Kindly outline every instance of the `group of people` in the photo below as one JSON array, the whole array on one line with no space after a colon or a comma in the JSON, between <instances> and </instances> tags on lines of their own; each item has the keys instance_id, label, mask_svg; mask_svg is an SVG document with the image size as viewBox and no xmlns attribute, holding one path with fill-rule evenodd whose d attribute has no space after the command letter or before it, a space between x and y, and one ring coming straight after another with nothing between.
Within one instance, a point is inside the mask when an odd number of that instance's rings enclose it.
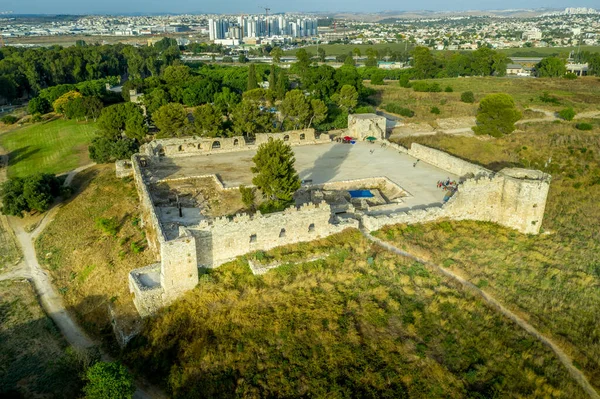
<instances>
[{"instance_id":1,"label":"group of people","mask_svg":"<svg viewBox=\"0 0 600 399\"><path fill-rule=\"evenodd\" d=\"M437 182L437 186L438 188L442 188L444 191L449 190L454 190L457 188L457 184L456 181L451 181L450 178L448 178L444 181L439 181Z\"/></svg>"}]
</instances>

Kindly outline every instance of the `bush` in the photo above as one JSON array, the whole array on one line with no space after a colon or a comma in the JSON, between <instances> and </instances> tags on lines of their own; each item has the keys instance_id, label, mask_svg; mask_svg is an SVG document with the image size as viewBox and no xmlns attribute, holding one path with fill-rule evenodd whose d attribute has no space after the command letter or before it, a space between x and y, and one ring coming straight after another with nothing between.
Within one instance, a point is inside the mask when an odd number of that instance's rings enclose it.
<instances>
[{"instance_id":1,"label":"bush","mask_svg":"<svg viewBox=\"0 0 600 399\"><path fill-rule=\"evenodd\" d=\"M0 119L3 123L7 125L11 125L17 122L18 120L18 118L12 115L6 115Z\"/></svg>"},{"instance_id":2,"label":"bush","mask_svg":"<svg viewBox=\"0 0 600 399\"><path fill-rule=\"evenodd\" d=\"M132 377L124 366L115 362L98 362L88 369L86 373L87 384L84 389L86 399L128 399L132 398L135 387Z\"/></svg>"},{"instance_id":3,"label":"bush","mask_svg":"<svg viewBox=\"0 0 600 399\"><path fill-rule=\"evenodd\" d=\"M388 103L384 108L386 111L397 114L407 117L413 117L415 112L407 108L401 107L399 104L395 103Z\"/></svg>"},{"instance_id":4,"label":"bush","mask_svg":"<svg viewBox=\"0 0 600 399\"><path fill-rule=\"evenodd\" d=\"M461 101L465 103L471 103L471 104L475 102L475 98L473 92L471 91L468 91L461 93Z\"/></svg>"},{"instance_id":5,"label":"bush","mask_svg":"<svg viewBox=\"0 0 600 399\"><path fill-rule=\"evenodd\" d=\"M431 107L430 112L430 113L434 114L439 115L441 112L439 108L434 106L435 107Z\"/></svg>"},{"instance_id":6,"label":"bush","mask_svg":"<svg viewBox=\"0 0 600 399\"><path fill-rule=\"evenodd\" d=\"M271 200L269 201L264 202L258 206L258 210L263 214L273 213L278 212L280 212L286 209L291 203L291 202Z\"/></svg>"},{"instance_id":7,"label":"bush","mask_svg":"<svg viewBox=\"0 0 600 399\"><path fill-rule=\"evenodd\" d=\"M100 217L95 220L96 227L104 234L113 237L115 237L118 232L119 228L119 223L116 218L104 218Z\"/></svg>"},{"instance_id":8,"label":"bush","mask_svg":"<svg viewBox=\"0 0 600 399\"><path fill-rule=\"evenodd\" d=\"M571 121L575 117L576 113L573 109L574 108L568 107L570 108L566 108L558 112L559 117L567 121Z\"/></svg>"},{"instance_id":9,"label":"bush","mask_svg":"<svg viewBox=\"0 0 600 399\"><path fill-rule=\"evenodd\" d=\"M379 72L373 73L373 75L371 77L370 83L374 85L384 85L384 80L385 74L381 72L377 71Z\"/></svg>"},{"instance_id":10,"label":"bush","mask_svg":"<svg viewBox=\"0 0 600 399\"><path fill-rule=\"evenodd\" d=\"M448 93L449 93L453 92L453 88L450 86L445 86L447 87L443 90Z\"/></svg>"},{"instance_id":11,"label":"bush","mask_svg":"<svg viewBox=\"0 0 600 399\"><path fill-rule=\"evenodd\" d=\"M251 187L247 187L243 185L242 184L239 188L242 197L242 201L247 208L252 209L254 208L255 190L255 188Z\"/></svg>"},{"instance_id":12,"label":"bush","mask_svg":"<svg viewBox=\"0 0 600 399\"><path fill-rule=\"evenodd\" d=\"M374 113L375 113L375 108L371 106L361 106L355 108L353 113L357 114Z\"/></svg>"},{"instance_id":13,"label":"bush","mask_svg":"<svg viewBox=\"0 0 600 399\"><path fill-rule=\"evenodd\" d=\"M3 206L2 211L4 214L22 217L24 212L36 211L40 212L44 212L49 209L55 198L63 194L63 190L61 182L55 175L49 174L37 174L23 178L13 178L7 181L0 186L0 194Z\"/></svg>"},{"instance_id":14,"label":"bush","mask_svg":"<svg viewBox=\"0 0 600 399\"><path fill-rule=\"evenodd\" d=\"M579 130L588 131L593 129L593 125L589 123L578 123L574 126Z\"/></svg>"},{"instance_id":15,"label":"bush","mask_svg":"<svg viewBox=\"0 0 600 399\"><path fill-rule=\"evenodd\" d=\"M46 98L42 97L35 97L29 101L28 106L28 110L30 114L44 114L48 113L52 111L52 107L50 103Z\"/></svg>"},{"instance_id":16,"label":"bush","mask_svg":"<svg viewBox=\"0 0 600 399\"><path fill-rule=\"evenodd\" d=\"M577 79L577 75L573 73L569 73L571 72L564 74L564 78L567 79L572 80Z\"/></svg>"},{"instance_id":17,"label":"bush","mask_svg":"<svg viewBox=\"0 0 600 399\"><path fill-rule=\"evenodd\" d=\"M544 102L545 103L550 103L555 105L559 105L561 104L559 100L555 97L550 95L549 94L548 92L544 92L543 95L539 96L540 101Z\"/></svg>"},{"instance_id":18,"label":"bush","mask_svg":"<svg viewBox=\"0 0 600 399\"><path fill-rule=\"evenodd\" d=\"M442 92L442 89L440 85L436 82L417 81L412 83L412 87L414 91L419 92Z\"/></svg>"},{"instance_id":19,"label":"bush","mask_svg":"<svg viewBox=\"0 0 600 399\"><path fill-rule=\"evenodd\" d=\"M410 88L411 86L411 84L408 76L406 75L402 75L399 80L399 85L404 88Z\"/></svg>"}]
</instances>

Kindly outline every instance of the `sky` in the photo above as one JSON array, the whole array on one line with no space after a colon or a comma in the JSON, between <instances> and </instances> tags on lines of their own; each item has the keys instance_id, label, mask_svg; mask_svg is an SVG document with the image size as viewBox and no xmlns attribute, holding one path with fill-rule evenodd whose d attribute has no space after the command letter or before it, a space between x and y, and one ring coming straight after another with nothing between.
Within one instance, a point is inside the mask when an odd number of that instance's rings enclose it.
<instances>
[{"instance_id":1,"label":"sky","mask_svg":"<svg viewBox=\"0 0 600 399\"><path fill-rule=\"evenodd\" d=\"M0 11L11 11L17 14L114 14L145 13L248 13L252 14L264 12L260 7L268 5L273 13L298 11L303 12L317 11L326 12L379 12L388 10L401 11L428 10L480 10L549 7L553 8L576 7L600 7L598 0L531 0L527 2L520 0L463 0L452 2L444 0L426 0L415 2L392 0L309 0L294 1L270 0L229 0L225 1L207 0L0 0Z\"/></svg>"}]
</instances>

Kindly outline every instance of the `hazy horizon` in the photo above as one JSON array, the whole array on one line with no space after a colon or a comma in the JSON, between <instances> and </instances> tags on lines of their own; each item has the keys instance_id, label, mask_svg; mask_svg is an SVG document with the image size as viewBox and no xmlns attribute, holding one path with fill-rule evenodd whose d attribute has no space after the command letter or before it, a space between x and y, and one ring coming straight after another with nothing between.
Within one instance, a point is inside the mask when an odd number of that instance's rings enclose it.
<instances>
[{"instance_id":1,"label":"hazy horizon","mask_svg":"<svg viewBox=\"0 0 600 399\"><path fill-rule=\"evenodd\" d=\"M138 13L161 14L204 13L226 14L241 13L258 14L264 12L264 5L271 7L271 13L286 12L345 12L378 13L389 11L472 11L550 8L583 7L593 8L598 7L597 1L587 0L572 2L534 0L525 4L519 1L511 0L507 1L491 0L477 1L469 0L458 3L453 7L449 7L448 2L437 0L415 3L413 5L403 4L389 0L375 0L367 2L357 2L350 5L346 2L341 0L329 0L324 2L317 0L307 0L294 7L283 5L277 5L265 0L256 0L252 1L234 0L227 2L207 2L203 4L197 1L185 0L171 0L166 8L164 1L154 0L132 0L126 1L108 0L93 3L70 0L58 0L51 2L39 0L24 0L17 2L12 2L0 8L0 12L11 11L15 14L72 14L76 15L87 14L133 14Z\"/></svg>"}]
</instances>

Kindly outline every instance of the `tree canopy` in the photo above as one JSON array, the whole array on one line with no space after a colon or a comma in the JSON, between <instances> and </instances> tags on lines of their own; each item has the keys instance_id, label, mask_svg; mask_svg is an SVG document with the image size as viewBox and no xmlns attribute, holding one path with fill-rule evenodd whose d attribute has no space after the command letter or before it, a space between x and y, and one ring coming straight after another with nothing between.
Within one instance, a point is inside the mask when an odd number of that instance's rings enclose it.
<instances>
[{"instance_id":1,"label":"tree canopy","mask_svg":"<svg viewBox=\"0 0 600 399\"><path fill-rule=\"evenodd\" d=\"M116 362L98 362L89 368L86 373L86 377L87 383L84 389L86 399L132 399L135 389L133 378L124 366Z\"/></svg>"},{"instance_id":2,"label":"tree canopy","mask_svg":"<svg viewBox=\"0 0 600 399\"><path fill-rule=\"evenodd\" d=\"M519 120L523 115L517 110L513 98L507 94L501 93L487 95L480 103L476 119L478 124L472 130L479 135L489 135L495 137L500 137L510 133L515 130L515 122Z\"/></svg>"},{"instance_id":3,"label":"tree canopy","mask_svg":"<svg viewBox=\"0 0 600 399\"><path fill-rule=\"evenodd\" d=\"M22 178L18 177L9 179L0 186L0 194L2 201L2 211L4 214L22 217L24 212L29 212L33 211L44 212L48 210L54 199L63 192L61 182L55 175L41 173Z\"/></svg>"},{"instance_id":4,"label":"tree canopy","mask_svg":"<svg viewBox=\"0 0 600 399\"><path fill-rule=\"evenodd\" d=\"M251 170L255 175L252 182L262 193L264 197L271 201L287 204L292 202L293 194L300 188L301 184L299 177L294 167L295 159L293 151L290 145L285 144L282 140L269 140L268 142L260 145L257 152L253 158L254 164Z\"/></svg>"}]
</instances>

